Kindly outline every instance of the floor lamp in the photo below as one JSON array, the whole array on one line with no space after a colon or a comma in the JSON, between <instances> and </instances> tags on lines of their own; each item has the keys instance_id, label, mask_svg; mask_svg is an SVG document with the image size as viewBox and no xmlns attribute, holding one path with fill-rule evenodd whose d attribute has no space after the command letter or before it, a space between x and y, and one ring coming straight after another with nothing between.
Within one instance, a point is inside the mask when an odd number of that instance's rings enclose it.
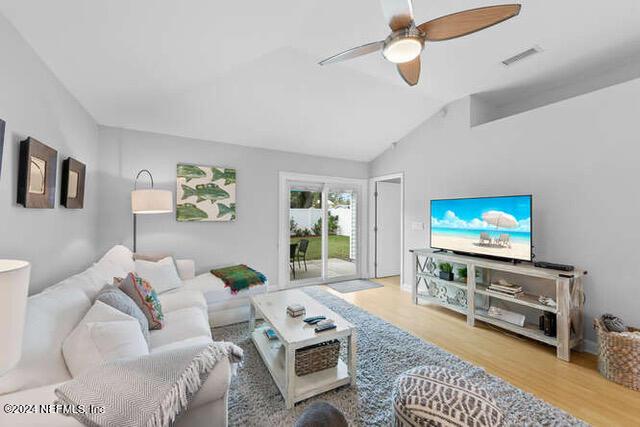
<instances>
[{"instance_id":1,"label":"floor lamp","mask_svg":"<svg viewBox=\"0 0 640 427\"><path fill-rule=\"evenodd\" d=\"M135 253L137 249L137 215L142 214L151 214L170 213L173 211L172 192L168 190L164 190L154 189L154 182L150 171L146 169L142 169L137 174L134 185L134 189L131 193L131 204L133 216L133 252ZM144 172L150 177L151 188L145 189L137 189L137 183L140 177Z\"/></svg>"},{"instance_id":2,"label":"floor lamp","mask_svg":"<svg viewBox=\"0 0 640 427\"><path fill-rule=\"evenodd\" d=\"M24 261L0 259L0 377L17 364L21 357L23 332L24 328L29 281L30 277L30 264Z\"/></svg>"}]
</instances>

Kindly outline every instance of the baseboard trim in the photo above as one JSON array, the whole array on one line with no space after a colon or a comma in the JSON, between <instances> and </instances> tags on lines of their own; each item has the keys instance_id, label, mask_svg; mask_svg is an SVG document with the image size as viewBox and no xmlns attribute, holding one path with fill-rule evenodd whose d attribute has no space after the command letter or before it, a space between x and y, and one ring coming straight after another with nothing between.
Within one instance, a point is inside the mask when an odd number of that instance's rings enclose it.
<instances>
[{"instance_id":1,"label":"baseboard trim","mask_svg":"<svg viewBox=\"0 0 640 427\"><path fill-rule=\"evenodd\" d=\"M580 351L581 351L596 355L598 354L598 344L596 341L588 340L584 339Z\"/></svg>"}]
</instances>

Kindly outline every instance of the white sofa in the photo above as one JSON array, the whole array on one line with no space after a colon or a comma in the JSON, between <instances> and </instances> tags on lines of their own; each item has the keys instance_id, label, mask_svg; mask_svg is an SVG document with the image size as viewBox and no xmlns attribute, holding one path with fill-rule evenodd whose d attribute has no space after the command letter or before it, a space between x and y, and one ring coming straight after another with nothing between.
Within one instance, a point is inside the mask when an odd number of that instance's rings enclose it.
<instances>
[{"instance_id":1,"label":"white sofa","mask_svg":"<svg viewBox=\"0 0 640 427\"><path fill-rule=\"evenodd\" d=\"M131 253L127 248L116 246L99 261L88 269L28 298L22 357L14 369L0 377L0 405L48 405L55 401L54 389L60 384L71 379L62 352L62 343L91 307L98 292L116 276L121 277L133 268ZM207 303L202 292L193 285L159 295L165 316L165 324L162 329L150 331L150 353L159 352L181 346L212 342ZM234 368L226 359L222 359L215 367L186 411L177 422L178 426L227 426L227 396L230 379ZM74 418L56 414L9 414L0 409L0 426L75 426L80 425ZM192 272L184 272L184 266L194 263L183 263L179 273L193 276Z\"/></svg>"}]
</instances>

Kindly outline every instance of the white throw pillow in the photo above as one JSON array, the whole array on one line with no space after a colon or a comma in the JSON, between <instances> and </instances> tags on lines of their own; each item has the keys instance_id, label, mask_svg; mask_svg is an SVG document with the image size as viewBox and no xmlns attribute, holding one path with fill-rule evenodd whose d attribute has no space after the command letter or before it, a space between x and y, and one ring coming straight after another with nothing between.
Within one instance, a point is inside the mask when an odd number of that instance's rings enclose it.
<instances>
[{"instance_id":1,"label":"white throw pillow","mask_svg":"<svg viewBox=\"0 0 640 427\"><path fill-rule=\"evenodd\" d=\"M110 263L114 264L127 273L133 271L134 265L133 254L130 249L124 246L120 245L116 245L107 252L97 263L98 264Z\"/></svg>"},{"instance_id":2,"label":"white throw pillow","mask_svg":"<svg viewBox=\"0 0 640 427\"><path fill-rule=\"evenodd\" d=\"M87 324L91 338L101 358L101 362L106 362L122 358L137 357L149 354L149 348L141 333L139 323L135 319L131 320L100 322L91 322Z\"/></svg>"},{"instance_id":3,"label":"white throw pillow","mask_svg":"<svg viewBox=\"0 0 640 427\"><path fill-rule=\"evenodd\" d=\"M135 273L140 277L149 282L149 283L158 294L166 291L172 289L182 286L183 284L177 272L173 258L169 256L157 262L138 260L135 261Z\"/></svg>"},{"instance_id":4,"label":"white throw pillow","mask_svg":"<svg viewBox=\"0 0 640 427\"><path fill-rule=\"evenodd\" d=\"M73 377L77 376L87 369L105 361L112 360L114 356L118 358L123 357L134 357L148 354L148 347L140 329L140 325L136 319L100 301L96 302L65 340L62 347L63 355L68 368ZM112 328L113 332L108 332L102 324L106 324Z\"/></svg>"}]
</instances>

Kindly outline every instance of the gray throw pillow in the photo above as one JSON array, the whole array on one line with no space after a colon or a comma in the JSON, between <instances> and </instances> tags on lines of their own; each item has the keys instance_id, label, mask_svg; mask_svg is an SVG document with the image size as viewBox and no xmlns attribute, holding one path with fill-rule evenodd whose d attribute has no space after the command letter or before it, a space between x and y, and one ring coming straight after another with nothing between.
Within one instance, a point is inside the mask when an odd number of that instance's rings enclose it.
<instances>
[{"instance_id":1,"label":"gray throw pillow","mask_svg":"<svg viewBox=\"0 0 640 427\"><path fill-rule=\"evenodd\" d=\"M140 324L141 329L148 346L150 345L149 327L147 318L139 307L131 298L118 288L113 286L107 286L100 291L96 298L96 300L104 303L122 312L135 318Z\"/></svg>"}]
</instances>

